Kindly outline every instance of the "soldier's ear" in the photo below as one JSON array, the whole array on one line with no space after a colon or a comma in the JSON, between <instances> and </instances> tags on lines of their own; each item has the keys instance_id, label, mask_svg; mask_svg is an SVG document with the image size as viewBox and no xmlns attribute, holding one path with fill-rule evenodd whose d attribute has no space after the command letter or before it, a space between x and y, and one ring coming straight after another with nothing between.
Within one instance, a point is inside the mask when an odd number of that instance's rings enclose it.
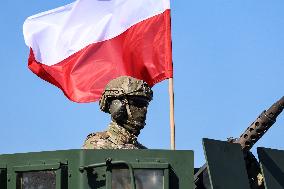
<instances>
[{"instance_id":1,"label":"soldier's ear","mask_svg":"<svg viewBox=\"0 0 284 189\"><path fill-rule=\"evenodd\" d=\"M110 104L109 111L111 115L112 119L114 119L114 121L122 121L126 119L127 119L127 114L125 105L122 101L118 99L113 99L115 100L112 100Z\"/></svg>"},{"instance_id":2,"label":"soldier's ear","mask_svg":"<svg viewBox=\"0 0 284 189\"><path fill-rule=\"evenodd\" d=\"M105 104L105 108L107 111L107 112L111 114L110 109L111 104L114 99L115 98L108 98Z\"/></svg>"}]
</instances>

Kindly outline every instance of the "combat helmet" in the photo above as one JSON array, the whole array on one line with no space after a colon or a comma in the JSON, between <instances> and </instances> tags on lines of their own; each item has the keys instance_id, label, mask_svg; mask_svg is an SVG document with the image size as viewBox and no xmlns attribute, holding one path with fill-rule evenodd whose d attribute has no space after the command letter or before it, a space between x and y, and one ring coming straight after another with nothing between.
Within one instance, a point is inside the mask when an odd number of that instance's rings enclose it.
<instances>
[{"instance_id":1,"label":"combat helmet","mask_svg":"<svg viewBox=\"0 0 284 189\"><path fill-rule=\"evenodd\" d=\"M153 96L153 92L146 82L143 81L129 76L121 76L117 78L112 80L107 84L99 102L100 108L103 112L109 113L109 110L108 110L110 99L117 98L124 96L143 96L147 98L149 102L152 100Z\"/></svg>"}]
</instances>

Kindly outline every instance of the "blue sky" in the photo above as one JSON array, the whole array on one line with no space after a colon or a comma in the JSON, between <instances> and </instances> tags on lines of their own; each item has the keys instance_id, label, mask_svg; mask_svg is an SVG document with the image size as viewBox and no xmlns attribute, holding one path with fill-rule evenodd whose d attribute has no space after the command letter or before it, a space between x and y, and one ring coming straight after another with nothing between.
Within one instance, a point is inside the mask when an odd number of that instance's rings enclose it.
<instances>
[{"instance_id":1,"label":"blue sky","mask_svg":"<svg viewBox=\"0 0 284 189\"><path fill-rule=\"evenodd\" d=\"M195 166L205 163L201 141L203 137L224 140L228 137L238 137L253 120L265 109L284 95L283 83L284 79L284 1L280 0L269 1L263 0L216 0L180 1L172 1L172 21L175 97L176 141L177 149L190 149L195 151ZM0 77L1 92L0 97L2 106L0 110L1 120L0 154L36 151L43 151L80 148L86 136L91 132L104 130L109 122L109 115L99 111L98 103L78 104L67 100L60 90L31 73L27 67L28 47L25 46L22 33L22 24L28 16L72 2L65 0L58 1L52 0L47 1L31 0L19 1L2 1L0 16L1 29L0 34L2 43L0 50L2 70ZM154 86L154 99L150 105L147 120L147 125L139 137L140 142L150 148L168 149L170 145L169 123L168 82L165 81ZM255 145L273 148L284 149L284 114L279 116L275 126Z\"/></svg>"}]
</instances>

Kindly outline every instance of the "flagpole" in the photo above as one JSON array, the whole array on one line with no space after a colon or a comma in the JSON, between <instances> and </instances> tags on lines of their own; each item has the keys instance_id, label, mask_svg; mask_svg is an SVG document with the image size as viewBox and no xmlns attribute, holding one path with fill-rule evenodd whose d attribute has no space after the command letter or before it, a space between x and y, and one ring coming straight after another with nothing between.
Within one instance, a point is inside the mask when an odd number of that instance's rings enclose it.
<instances>
[{"instance_id":1,"label":"flagpole","mask_svg":"<svg viewBox=\"0 0 284 189\"><path fill-rule=\"evenodd\" d=\"M171 150L175 150L176 149L175 140L175 129L174 112L174 95L173 82L173 78L169 78L169 94L170 110L170 130L171 146Z\"/></svg>"}]
</instances>

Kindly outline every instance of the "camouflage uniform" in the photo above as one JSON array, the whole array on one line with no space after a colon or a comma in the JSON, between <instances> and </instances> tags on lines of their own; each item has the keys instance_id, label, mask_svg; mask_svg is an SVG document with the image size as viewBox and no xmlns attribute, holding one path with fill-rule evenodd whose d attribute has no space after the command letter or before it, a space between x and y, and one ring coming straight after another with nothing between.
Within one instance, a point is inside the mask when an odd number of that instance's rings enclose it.
<instances>
[{"instance_id":1,"label":"camouflage uniform","mask_svg":"<svg viewBox=\"0 0 284 189\"><path fill-rule=\"evenodd\" d=\"M145 149L146 147L139 143L137 139L141 129L145 126L145 122L147 110L148 103L152 100L153 93L150 87L144 81L140 80L130 77L126 76L122 76L113 80L108 83L102 96L99 103L100 105L100 109L105 112L111 114L112 120L108 127L107 131L94 133L89 134L84 142L83 149Z\"/></svg>"},{"instance_id":2,"label":"camouflage uniform","mask_svg":"<svg viewBox=\"0 0 284 189\"><path fill-rule=\"evenodd\" d=\"M122 127L118 126L115 122L111 122L107 131L94 133L89 134L83 146L84 149L146 149L146 147L139 143L136 136L132 134Z\"/></svg>"}]
</instances>

